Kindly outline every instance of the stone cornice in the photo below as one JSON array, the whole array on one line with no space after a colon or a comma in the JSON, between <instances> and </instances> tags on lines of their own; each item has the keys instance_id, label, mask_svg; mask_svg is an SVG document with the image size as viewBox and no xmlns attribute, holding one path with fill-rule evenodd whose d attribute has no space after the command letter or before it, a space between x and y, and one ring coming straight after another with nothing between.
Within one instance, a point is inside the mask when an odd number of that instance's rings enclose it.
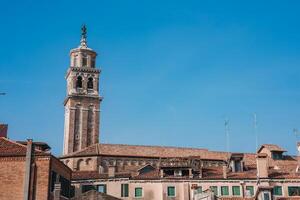
<instances>
[{"instance_id":1,"label":"stone cornice","mask_svg":"<svg viewBox=\"0 0 300 200\"><path fill-rule=\"evenodd\" d=\"M67 72L66 77L68 77L68 75L69 75L71 71L77 72L90 73L100 74L101 73L101 69L96 68L84 67L69 67L69 68Z\"/></svg>"},{"instance_id":2,"label":"stone cornice","mask_svg":"<svg viewBox=\"0 0 300 200\"><path fill-rule=\"evenodd\" d=\"M95 96L81 95L68 95L65 99L63 103L64 107L66 105L67 101L71 98L90 98L97 99L101 102L103 99L103 97L99 96Z\"/></svg>"}]
</instances>

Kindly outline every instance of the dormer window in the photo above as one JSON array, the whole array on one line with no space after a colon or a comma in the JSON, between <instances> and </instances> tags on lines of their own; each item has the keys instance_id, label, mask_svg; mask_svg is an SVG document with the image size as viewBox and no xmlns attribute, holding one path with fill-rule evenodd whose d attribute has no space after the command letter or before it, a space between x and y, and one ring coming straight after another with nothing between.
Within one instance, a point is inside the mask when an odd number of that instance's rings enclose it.
<instances>
[{"instance_id":1,"label":"dormer window","mask_svg":"<svg viewBox=\"0 0 300 200\"><path fill-rule=\"evenodd\" d=\"M88 80L87 87L89 89L93 89L93 79L91 76Z\"/></svg>"},{"instance_id":2,"label":"dormer window","mask_svg":"<svg viewBox=\"0 0 300 200\"><path fill-rule=\"evenodd\" d=\"M76 88L82 88L82 78L83 77L79 76L77 78L76 84Z\"/></svg>"},{"instance_id":3,"label":"dormer window","mask_svg":"<svg viewBox=\"0 0 300 200\"><path fill-rule=\"evenodd\" d=\"M243 159L244 155L240 153L234 153L232 155L231 153L230 161L230 165L233 173L234 172L242 172L243 170Z\"/></svg>"},{"instance_id":4,"label":"dormer window","mask_svg":"<svg viewBox=\"0 0 300 200\"><path fill-rule=\"evenodd\" d=\"M271 158L275 160L283 160L284 158L283 153L287 151L286 150L277 145L271 144L264 144L258 149L257 153L265 153L267 154L269 158Z\"/></svg>"},{"instance_id":5,"label":"dormer window","mask_svg":"<svg viewBox=\"0 0 300 200\"><path fill-rule=\"evenodd\" d=\"M272 158L275 160L282 160L283 158L283 154L284 153L280 152L273 151L272 154Z\"/></svg>"}]
</instances>

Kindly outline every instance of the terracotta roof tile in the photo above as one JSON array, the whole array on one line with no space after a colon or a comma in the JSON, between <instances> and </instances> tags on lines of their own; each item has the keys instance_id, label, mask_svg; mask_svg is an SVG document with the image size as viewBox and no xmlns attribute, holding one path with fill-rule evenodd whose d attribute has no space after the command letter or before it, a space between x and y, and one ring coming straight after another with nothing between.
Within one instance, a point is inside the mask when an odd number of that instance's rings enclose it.
<instances>
[{"instance_id":1,"label":"terracotta roof tile","mask_svg":"<svg viewBox=\"0 0 300 200\"><path fill-rule=\"evenodd\" d=\"M257 152L260 152L262 148L266 148L271 151L273 151L286 152L286 150L277 145L273 144L265 144L261 145L261 146Z\"/></svg>"},{"instance_id":2,"label":"terracotta roof tile","mask_svg":"<svg viewBox=\"0 0 300 200\"><path fill-rule=\"evenodd\" d=\"M8 139L3 137L0 137L0 156L25 156L27 151L27 147L26 146ZM35 150L35 154L40 155L49 155L49 153L47 153L37 150Z\"/></svg>"},{"instance_id":3,"label":"terracotta roof tile","mask_svg":"<svg viewBox=\"0 0 300 200\"><path fill-rule=\"evenodd\" d=\"M208 151L207 149L195 148L170 147L164 146L151 146L135 145L113 144L95 144L82 150L77 152L62 156L63 157L77 156L98 155L126 156L131 157L158 157L156 158L163 157L184 157L195 156L199 157L199 156L203 159L222 160L227 159L227 153L225 152Z\"/></svg>"},{"instance_id":4,"label":"terracotta roof tile","mask_svg":"<svg viewBox=\"0 0 300 200\"><path fill-rule=\"evenodd\" d=\"M94 179L105 179L109 178L107 173L105 174L101 174L97 171L76 171L72 173L72 180L77 180ZM128 178L132 175L129 173L116 173L115 179L116 178Z\"/></svg>"}]
</instances>

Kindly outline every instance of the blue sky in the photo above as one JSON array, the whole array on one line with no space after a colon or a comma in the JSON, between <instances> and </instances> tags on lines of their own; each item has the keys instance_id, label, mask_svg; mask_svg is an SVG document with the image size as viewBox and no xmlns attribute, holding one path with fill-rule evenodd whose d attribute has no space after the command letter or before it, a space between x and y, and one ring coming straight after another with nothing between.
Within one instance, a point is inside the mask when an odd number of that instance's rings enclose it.
<instances>
[{"instance_id":1,"label":"blue sky","mask_svg":"<svg viewBox=\"0 0 300 200\"><path fill-rule=\"evenodd\" d=\"M297 138L293 133L293 128L300 128L300 26L300 1L160 1L123 0L99 1L2 1L0 7L1 37L0 60L0 91L7 92L7 96L0 96L0 122L9 124L9 137L15 140L31 138L37 141L44 141L50 144L54 153L58 155L62 152L63 138L65 83L64 77L69 63L69 50L78 46L80 37L80 26L84 23L88 24L88 45L99 53L97 64L102 70L100 86L103 99L101 111L101 125L100 142L197 147L215 150L226 150L224 124L224 118L230 119L230 151L255 151L255 138L253 128L253 113L257 113L258 125L259 143L275 143L284 147L292 154L296 153L295 143Z\"/></svg>"}]
</instances>

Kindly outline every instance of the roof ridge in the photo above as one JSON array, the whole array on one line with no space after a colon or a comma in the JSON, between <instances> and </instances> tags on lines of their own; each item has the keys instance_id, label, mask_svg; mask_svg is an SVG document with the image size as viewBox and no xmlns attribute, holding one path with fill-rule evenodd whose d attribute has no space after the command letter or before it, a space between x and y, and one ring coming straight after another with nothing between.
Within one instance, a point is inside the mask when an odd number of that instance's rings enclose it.
<instances>
[{"instance_id":1,"label":"roof ridge","mask_svg":"<svg viewBox=\"0 0 300 200\"><path fill-rule=\"evenodd\" d=\"M16 142L16 141L11 140L5 137L0 137L0 139L2 139L6 140L6 141L14 144L22 147L27 148L26 145L21 144Z\"/></svg>"},{"instance_id":2,"label":"roof ridge","mask_svg":"<svg viewBox=\"0 0 300 200\"><path fill-rule=\"evenodd\" d=\"M184 149L194 149L206 151L210 151L206 148L202 148L192 147L185 147L171 146L155 145L142 145L126 144L118 144L114 143L116 144L110 143L98 143L101 145L113 145L128 146L146 147L153 147L168 148Z\"/></svg>"}]
</instances>

